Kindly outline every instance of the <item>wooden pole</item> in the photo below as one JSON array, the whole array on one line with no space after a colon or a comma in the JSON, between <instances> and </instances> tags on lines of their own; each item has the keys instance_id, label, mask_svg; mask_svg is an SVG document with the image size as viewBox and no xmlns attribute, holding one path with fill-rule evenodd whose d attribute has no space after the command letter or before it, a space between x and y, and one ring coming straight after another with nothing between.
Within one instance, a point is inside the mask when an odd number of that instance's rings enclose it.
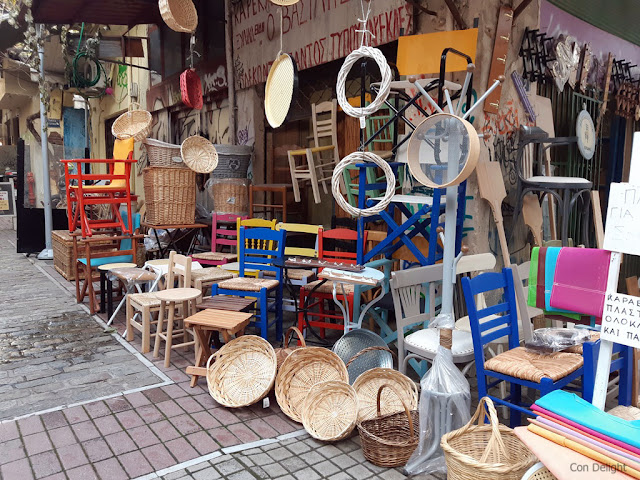
<instances>
[{"instance_id":1,"label":"wooden pole","mask_svg":"<svg viewBox=\"0 0 640 480\"><path fill-rule=\"evenodd\" d=\"M237 116L235 82L234 66L233 45L233 14L231 0L225 0L225 49L227 76L229 109L229 140L232 145L237 144Z\"/></svg>"}]
</instances>

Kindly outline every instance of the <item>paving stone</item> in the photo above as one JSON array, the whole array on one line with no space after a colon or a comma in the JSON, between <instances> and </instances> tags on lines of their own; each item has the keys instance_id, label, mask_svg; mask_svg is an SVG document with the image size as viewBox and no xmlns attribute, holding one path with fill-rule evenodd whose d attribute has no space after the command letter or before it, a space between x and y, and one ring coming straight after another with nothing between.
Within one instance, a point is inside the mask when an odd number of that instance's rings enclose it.
<instances>
[{"instance_id":1,"label":"paving stone","mask_svg":"<svg viewBox=\"0 0 640 480\"><path fill-rule=\"evenodd\" d=\"M248 471L242 471L232 474L227 477L228 480L255 480L255 476L251 473Z\"/></svg>"},{"instance_id":2,"label":"paving stone","mask_svg":"<svg viewBox=\"0 0 640 480\"><path fill-rule=\"evenodd\" d=\"M157 436L153 433L149 427L145 425L126 430L127 431L138 447L142 448L161 443Z\"/></svg>"},{"instance_id":3,"label":"paving stone","mask_svg":"<svg viewBox=\"0 0 640 480\"><path fill-rule=\"evenodd\" d=\"M163 413L166 417L170 419L173 417L183 414L184 412L176 402L172 400L166 400L155 405L159 411Z\"/></svg>"},{"instance_id":4,"label":"paving stone","mask_svg":"<svg viewBox=\"0 0 640 480\"><path fill-rule=\"evenodd\" d=\"M309 465L313 465L326 460L324 457L315 451L311 451L300 455L300 457L305 463Z\"/></svg>"},{"instance_id":5,"label":"paving stone","mask_svg":"<svg viewBox=\"0 0 640 480\"><path fill-rule=\"evenodd\" d=\"M0 465L13 462L20 459L24 458L26 454L24 447L24 443L19 439L7 440L9 441L2 442L2 453L0 456Z\"/></svg>"},{"instance_id":6,"label":"paving stone","mask_svg":"<svg viewBox=\"0 0 640 480\"><path fill-rule=\"evenodd\" d=\"M191 480L195 477L193 477L187 474L186 475L184 471L176 471L178 472L173 472L169 474L162 477L163 480ZM214 479L216 478L220 478L219 476L217 477L213 477Z\"/></svg>"},{"instance_id":7,"label":"paving stone","mask_svg":"<svg viewBox=\"0 0 640 480\"><path fill-rule=\"evenodd\" d=\"M82 406L78 406L62 410L64 414L70 424L78 423L89 420L89 418L87 414Z\"/></svg>"},{"instance_id":8,"label":"paving stone","mask_svg":"<svg viewBox=\"0 0 640 480\"><path fill-rule=\"evenodd\" d=\"M98 431L95 427L92 421L84 421L86 422L77 423L71 426L72 429L78 439L81 443L85 441L100 437L100 433Z\"/></svg>"},{"instance_id":9,"label":"paving stone","mask_svg":"<svg viewBox=\"0 0 640 480\"><path fill-rule=\"evenodd\" d=\"M42 415L41 419L47 429L51 429L59 427L66 426L68 422L67 421L65 416L62 411L56 411L50 412Z\"/></svg>"},{"instance_id":10,"label":"paving stone","mask_svg":"<svg viewBox=\"0 0 640 480\"><path fill-rule=\"evenodd\" d=\"M250 455L251 460L257 465L264 465L270 463L274 462L273 461L271 457L265 453L257 453L249 454L249 452L245 452L245 456L249 457ZM250 450L253 451L255 450Z\"/></svg>"},{"instance_id":11,"label":"paving stone","mask_svg":"<svg viewBox=\"0 0 640 480\"><path fill-rule=\"evenodd\" d=\"M201 411L191 415L192 419L198 423L202 428L206 430L218 427L221 425L220 422L209 413L205 411Z\"/></svg>"},{"instance_id":12,"label":"paving stone","mask_svg":"<svg viewBox=\"0 0 640 480\"><path fill-rule=\"evenodd\" d=\"M286 469L291 473L296 472L306 467L307 465L302 459L296 456L295 456L284 459L280 462L282 466Z\"/></svg>"},{"instance_id":13,"label":"paving stone","mask_svg":"<svg viewBox=\"0 0 640 480\"><path fill-rule=\"evenodd\" d=\"M69 480L98 480L98 476L94 470L90 465L86 465L69 470L65 472Z\"/></svg>"},{"instance_id":14,"label":"paving stone","mask_svg":"<svg viewBox=\"0 0 640 480\"><path fill-rule=\"evenodd\" d=\"M378 474L379 477L385 480L402 480L408 477L406 477L406 476L394 469L387 469L387 470Z\"/></svg>"},{"instance_id":15,"label":"paving stone","mask_svg":"<svg viewBox=\"0 0 640 480\"><path fill-rule=\"evenodd\" d=\"M146 423L152 423L160 421L165 419L165 417L155 406L151 405L146 405L135 409L140 416Z\"/></svg>"},{"instance_id":16,"label":"paving stone","mask_svg":"<svg viewBox=\"0 0 640 480\"><path fill-rule=\"evenodd\" d=\"M317 480L321 478L316 471L313 470L309 467L308 467L301 470L297 471L294 475L297 480Z\"/></svg>"},{"instance_id":17,"label":"paving stone","mask_svg":"<svg viewBox=\"0 0 640 480\"><path fill-rule=\"evenodd\" d=\"M77 441L72 431L71 427L66 426L58 428L47 431L51 440L56 448L60 448L69 445L75 444Z\"/></svg>"},{"instance_id":18,"label":"paving stone","mask_svg":"<svg viewBox=\"0 0 640 480\"><path fill-rule=\"evenodd\" d=\"M135 451L119 456L119 460L127 473L132 478L144 475L153 471L153 467L148 462L140 451Z\"/></svg>"},{"instance_id":19,"label":"paving stone","mask_svg":"<svg viewBox=\"0 0 640 480\"><path fill-rule=\"evenodd\" d=\"M160 470L176 464L175 460L168 450L163 445L157 444L142 449L141 452L146 460L150 463L154 470Z\"/></svg>"},{"instance_id":20,"label":"paving stone","mask_svg":"<svg viewBox=\"0 0 640 480\"><path fill-rule=\"evenodd\" d=\"M85 409L91 418L96 418L111 414L111 412L107 405L101 401L99 402L95 402L83 405Z\"/></svg>"},{"instance_id":21,"label":"paving stone","mask_svg":"<svg viewBox=\"0 0 640 480\"><path fill-rule=\"evenodd\" d=\"M352 477L345 472L340 472L336 474L329 477L327 478L330 480L352 480Z\"/></svg>"},{"instance_id":22,"label":"paving stone","mask_svg":"<svg viewBox=\"0 0 640 480\"><path fill-rule=\"evenodd\" d=\"M255 477L259 478L260 479L268 479L270 478L266 471L261 467L257 466L251 469L251 470Z\"/></svg>"},{"instance_id":23,"label":"paving stone","mask_svg":"<svg viewBox=\"0 0 640 480\"><path fill-rule=\"evenodd\" d=\"M233 446L241 443L240 440L227 429L223 427L219 427L212 430L208 432L215 441L223 447Z\"/></svg>"},{"instance_id":24,"label":"paving stone","mask_svg":"<svg viewBox=\"0 0 640 480\"><path fill-rule=\"evenodd\" d=\"M227 476L233 473L238 471L243 470L243 466L235 459L231 459L217 464L216 463L215 467L223 476Z\"/></svg>"},{"instance_id":25,"label":"paving stone","mask_svg":"<svg viewBox=\"0 0 640 480\"><path fill-rule=\"evenodd\" d=\"M145 423L141 417L133 410L128 410L116 414L117 419L124 428L126 430L140 426Z\"/></svg>"},{"instance_id":26,"label":"paving stone","mask_svg":"<svg viewBox=\"0 0 640 480\"><path fill-rule=\"evenodd\" d=\"M122 412L131 409L132 407L126 400L124 397L117 396L119 397L109 398L111 399L106 399L105 402L112 412L115 413Z\"/></svg>"},{"instance_id":27,"label":"paving stone","mask_svg":"<svg viewBox=\"0 0 640 480\"><path fill-rule=\"evenodd\" d=\"M361 448L360 446L352 441L345 441L343 442L338 442L335 446L344 453L349 453L353 451Z\"/></svg>"},{"instance_id":28,"label":"paving stone","mask_svg":"<svg viewBox=\"0 0 640 480\"><path fill-rule=\"evenodd\" d=\"M198 453L184 438L180 437L165 443L165 445L170 452L174 455L179 462L183 462L197 457Z\"/></svg>"},{"instance_id":29,"label":"paving stone","mask_svg":"<svg viewBox=\"0 0 640 480\"><path fill-rule=\"evenodd\" d=\"M57 457L53 451L50 451L42 453L30 457L30 461L36 478L39 479L61 471L62 468Z\"/></svg>"},{"instance_id":30,"label":"paving stone","mask_svg":"<svg viewBox=\"0 0 640 480\"><path fill-rule=\"evenodd\" d=\"M19 437L20 435L19 430L18 432L17 422L8 422L6 423L0 424L0 442L11 440Z\"/></svg>"},{"instance_id":31,"label":"paving stone","mask_svg":"<svg viewBox=\"0 0 640 480\"><path fill-rule=\"evenodd\" d=\"M342 454L342 453L339 449L332 445L325 445L317 449L318 452L327 458L332 459Z\"/></svg>"},{"instance_id":32,"label":"paving stone","mask_svg":"<svg viewBox=\"0 0 640 480\"><path fill-rule=\"evenodd\" d=\"M18 421L18 426L20 430L21 435L24 436L44 431L44 426L39 416L32 416Z\"/></svg>"},{"instance_id":33,"label":"paving stone","mask_svg":"<svg viewBox=\"0 0 640 480\"><path fill-rule=\"evenodd\" d=\"M272 463L274 464L263 465L262 468L267 474L269 479L270 478L274 478L287 474L287 472L282 466L277 463Z\"/></svg>"},{"instance_id":34,"label":"paving stone","mask_svg":"<svg viewBox=\"0 0 640 480\"><path fill-rule=\"evenodd\" d=\"M220 449L219 444L212 439L205 431L199 431L186 436L187 439L191 444L199 453L201 455L205 455L211 453Z\"/></svg>"},{"instance_id":35,"label":"paving stone","mask_svg":"<svg viewBox=\"0 0 640 480\"><path fill-rule=\"evenodd\" d=\"M311 450L311 448L309 445L302 441L298 441L290 444L286 447L294 453L299 455L300 454L307 452Z\"/></svg>"},{"instance_id":36,"label":"paving stone","mask_svg":"<svg viewBox=\"0 0 640 480\"><path fill-rule=\"evenodd\" d=\"M124 470L116 458L111 458L109 459L95 463L94 466L100 478L104 480L128 480L130 477Z\"/></svg>"},{"instance_id":37,"label":"paving stone","mask_svg":"<svg viewBox=\"0 0 640 480\"><path fill-rule=\"evenodd\" d=\"M219 472L211 466L207 468L199 471L192 474L191 477L196 480L212 480L222 478Z\"/></svg>"},{"instance_id":38,"label":"paving stone","mask_svg":"<svg viewBox=\"0 0 640 480\"><path fill-rule=\"evenodd\" d=\"M0 471L2 475L3 480L28 480L34 478L32 470L28 460L26 458L9 463L5 464L0 467Z\"/></svg>"},{"instance_id":39,"label":"paving stone","mask_svg":"<svg viewBox=\"0 0 640 480\"><path fill-rule=\"evenodd\" d=\"M80 445L78 444L58 448L56 451L61 462L65 470L71 469L88 463L88 460Z\"/></svg>"},{"instance_id":40,"label":"paving stone","mask_svg":"<svg viewBox=\"0 0 640 480\"><path fill-rule=\"evenodd\" d=\"M47 451L53 449L53 446L46 432L41 432L29 435L23 437L24 446L28 455L33 455ZM3 456L4 454L5 447L3 447Z\"/></svg>"},{"instance_id":41,"label":"paving stone","mask_svg":"<svg viewBox=\"0 0 640 480\"><path fill-rule=\"evenodd\" d=\"M201 431L201 427L189 416L186 413L181 415L173 416L170 421L182 435L187 435L194 432Z\"/></svg>"},{"instance_id":42,"label":"paving stone","mask_svg":"<svg viewBox=\"0 0 640 480\"><path fill-rule=\"evenodd\" d=\"M313 468L325 477L332 475L339 471L339 468L329 460L324 461L313 466Z\"/></svg>"},{"instance_id":43,"label":"paving stone","mask_svg":"<svg viewBox=\"0 0 640 480\"><path fill-rule=\"evenodd\" d=\"M269 456L275 461L277 462L281 462L285 459L290 457L293 456L293 453L284 447L280 447L275 449L268 452Z\"/></svg>"},{"instance_id":44,"label":"paving stone","mask_svg":"<svg viewBox=\"0 0 640 480\"><path fill-rule=\"evenodd\" d=\"M94 422L97 428L102 435L106 435L122 431L122 428L114 416L111 415L107 416L94 419Z\"/></svg>"},{"instance_id":45,"label":"paving stone","mask_svg":"<svg viewBox=\"0 0 640 480\"><path fill-rule=\"evenodd\" d=\"M113 455L108 445L104 440L100 439L93 439L82 443L88 458L93 463L112 457Z\"/></svg>"},{"instance_id":46,"label":"paving stone","mask_svg":"<svg viewBox=\"0 0 640 480\"><path fill-rule=\"evenodd\" d=\"M359 464L361 465L356 465L348 469L346 472L350 475L357 480L364 480L372 477L372 472L363 465Z\"/></svg>"},{"instance_id":47,"label":"paving stone","mask_svg":"<svg viewBox=\"0 0 640 480\"><path fill-rule=\"evenodd\" d=\"M104 437L105 440L109 445L114 454L119 455L138 449L134 442L126 432L122 431L114 434L108 435Z\"/></svg>"},{"instance_id":48,"label":"paving stone","mask_svg":"<svg viewBox=\"0 0 640 480\"><path fill-rule=\"evenodd\" d=\"M173 439L180 437L180 433L176 430L174 426L166 420L164 420L159 422L151 424L150 427L162 442L166 442Z\"/></svg>"},{"instance_id":49,"label":"paving stone","mask_svg":"<svg viewBox=\"0 0 640 480\"><path fill-rule=\"evenodd\" d=\"M352 458L358 463L363 463L367 460L366 459L362 450L363 449L357 449L348 454Z\"/></svg>"},{"instance_id":50,"label":"paving stone","mask_svg":"<svg viewBox=\"0 0 640 480\"><path fill-rule=\"evenodd\" d=\"M356 464L357 462L347 454L342 454L330 459L332 460L331 461L337 465L340 469L345 470Z\"/></svg>"}]
</instances>

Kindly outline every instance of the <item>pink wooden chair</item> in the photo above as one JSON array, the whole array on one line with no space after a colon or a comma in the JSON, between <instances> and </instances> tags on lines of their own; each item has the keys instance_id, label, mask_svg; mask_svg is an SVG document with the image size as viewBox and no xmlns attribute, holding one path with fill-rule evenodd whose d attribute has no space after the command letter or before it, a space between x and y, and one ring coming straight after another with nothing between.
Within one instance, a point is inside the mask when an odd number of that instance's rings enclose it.
<instances>
[{"instance_id":1,"label":"pink wooden chair","mask_svg":"<svg viewBox=\"0 0 640 480\"><path fill-rule=\"evenodd\" d=\"M205 265L222 265L228 263L237 261L237 253L231 253L237 249L237 235L236 223L238 218L243 220L249 217L230 214L219 214L212 212L212 221L211 251L192 255L193 260ZM226 228L221 228L222 224ZM223 249L228 250L223 252Z\"/></svg>"}]
</instances>

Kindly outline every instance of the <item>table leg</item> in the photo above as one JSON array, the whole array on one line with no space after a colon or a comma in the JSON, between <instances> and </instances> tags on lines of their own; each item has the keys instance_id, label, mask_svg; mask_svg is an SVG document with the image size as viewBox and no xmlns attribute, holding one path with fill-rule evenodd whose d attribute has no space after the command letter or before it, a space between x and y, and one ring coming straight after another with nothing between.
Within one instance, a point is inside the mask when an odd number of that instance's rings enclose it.
<instances>
[{"instance_id":1,"label":"table leg","mask_svg":"<svg viewBox=\"0 0 640 480\"><path fill-rule=\"evenodd\" d=\"M388 293L388 289L383 281L381 292L378 296L368 303L366 305L359 315L357 326L353 325L354 329L357 328L361 328L363 321L368 310L373 307L377 303ZM345 333L347 332L346 325L345 327Z\"/></svg>"},{"instance_id":2,"label":"table leg","mask_svg":"<svg viewBox=\"0 0 640 480\"><path fill-rule=\"evenodd\" d=\"M113 314L113 284L111 280L107 279L106 284L107 282L107 319L110 319Z\"/></svg>"},{"instance_id":3,"label":"table leg","mask_svg":"<svg viewBox=\"0 0 640 480\"><path fill-rule=\"evenodd\" d=\"M164 317L165 313L166 303L165 301L161 301L161 303L158 315L158 319L154 349L153 357L156 358L159 356L160 343L163 330Z\"/></svg>"},{"instance_id":4,"label":"table leg","mask_svg":"<svg viewBox=\"0 0 640 480\"><path fill-rule=\"evenodd\" d=\"M106 294L106 271L100 270L100 311L101 313L105 312Z\"/></svg>"},{"instance_id":5,"label":"table leg","mask_svg":"<svg viewBox=\"0 0 640 480\"><path fill-rule=\"evenodd\" d=\"M321 344L326 345L330 344L326 340L320 337L315 331L311 325L308 317L309 305L312 295L320 286L324 285L327 281L326 279L322 279L319 283L313 287L311 291L306 296L303 309L303 315L307 330L307 333L311 333Z\"/></svg>"},{"instance_id":6,"label":"table leg","mask_svg":"<svg viewBox=\"0 0 640 480\"><path fill-rule=\"evenodd\" d=\"M163 251L159 237L156 228L153 228L154 233L158 247L159 255L160 253L160 258L164 258L166 251Z\"/></svg>"},{"instance_id":7,"label":"table leg","mask_svg":"<svg viewBox=\"0 0 640 480\"><path fill-rule=\"evenodd\" d=\"M210 337L213 332L210 330L205 330L204 327L193 325L194 335L199 339L200 347L196 353L195 367L198 368L203 366L212 353L210 347ZM195 387L200 375L193 373L190 384L191 387Z\"/></svg>"}]
</instances>

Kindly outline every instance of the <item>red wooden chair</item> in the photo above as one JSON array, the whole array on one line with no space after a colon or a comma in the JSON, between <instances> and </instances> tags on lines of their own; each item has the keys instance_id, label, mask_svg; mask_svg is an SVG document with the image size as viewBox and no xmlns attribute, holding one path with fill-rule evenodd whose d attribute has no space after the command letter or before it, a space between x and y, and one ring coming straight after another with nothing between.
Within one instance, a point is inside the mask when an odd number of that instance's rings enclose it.
<instances>
[{"instance_id":1,"label":"red wooden chair","mask_svg":"<svg viewBox=\"0 0 640 480\"><path fill-rule=\"evenodd\" d=\"M137 197L131 195L130 180L132 164L137 163L133 158L134 139L115 141L113 159L69 159L61 160L65 168L68 219L69 223L69 230L72 234L79 226L83 238L92 236L93 230L114 228L120 229L123 234L132 234L132 229L126 225L119 211L120 204L125 204L127 215L130 219L132 213L131 204ZM92 205L110 205L111 218L105 220L91 219L85 208ZM109 172L105 174L97 173L83 174L83 166L87 163L91 165L102 164L107 164ZM84 185L87 180L94 181L107 181L105 185Z\"/></svg>"},{"instance_id":2,"label":"red wooden chair","mask_svg":"<svg viewBox=\"0 0 640 480\"><path fill-rule=\"evenodd\" d=\"M319 286L315 291L311 292L323 280L318 280L301 287L299 305L303 305L309 295L308 316L310 326L320 328L320 336L324 337L325 329L344 330L344 318L342 312L333 308L325 309L325 301L329 301L330 305L334 305L333 294L333 282L327 282ZM326 240L345 241L358 242L358 233L354 230L338 228L330 230L319 230L318 241L318 259L327 260L351 264L357 264L357 249L355 245L350 251L328 250ZM348 310L353 318L354 294L354 286L345 284L346 299L339 290L337 299L342 302L346 301ZM298 328L302 331L306 326L303 312L299 312L298 317ZM367 232L365 231L363 239L363 249L367 239ZM318 311L311 311L317 307Z\"/></svg>"},{"instance_id":3,"label":"red wooden chair","mask_svg":"<svg viewBox=\"0 0 640 480\"><path fill-rule=\"evenodd\" d=\"M205 265L222 265L231 262L236 262L238 258L237 252L232 254L230 250L237 250L237 238L238 234L236 229L237 219L244 220L248 218L247 216L242 216L231 214L219 214L212 212L212 221L211 251L192 255L193 260ZM228 247L226 252L220 251L226 247ZM226 226L226 228L221 228L221 224Z\"/></svg>"}]
</instances>

